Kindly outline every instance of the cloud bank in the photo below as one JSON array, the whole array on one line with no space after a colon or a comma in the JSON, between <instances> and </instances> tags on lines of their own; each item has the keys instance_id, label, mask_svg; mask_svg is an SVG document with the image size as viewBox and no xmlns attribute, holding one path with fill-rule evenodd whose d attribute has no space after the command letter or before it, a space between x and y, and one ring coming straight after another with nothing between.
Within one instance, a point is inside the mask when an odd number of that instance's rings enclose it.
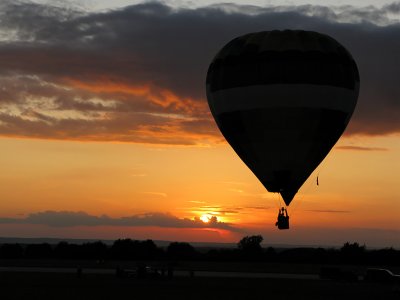
<instances>
[{"instance_id":1,"label":"cloud bank","mask_svg":"<svg viewBox=\"0 0 400 300\"><path fill-rule=\"evenodd\" d=\"M210 219L210 222L206 223L197 218L191 219L185 218L181 219L168 213L150 213L138 215L117 218L113 218L106 215L98 216L90 215L85 212L61 211L45 211L41 212L33 213L24 218L0 218L0 224L31 224L44 225L52 227L65 227L88 226L119 226L136 227L151 226L169 228L210 228L227 230L237 232L241 231L240 229L233 226L229 223L221 222L215 217Z\"/></svg>"},{"instance_id":2,"label":"cloud bank","mask_svg":"<svg viewBox=\"0 0 400 300\"><path fill-rule=\"evenodd\" d=\"M219 143L223 140L209 112L205 95L205 79L208 66L213 57L224 44L239 35L255 31L278 29L300 29L317 31L334 37L350 51L358 64L361 80L359 104L346 134L385 135L400 132L400 87L398 83L400 62L400 23L390 16L400 14L399 2L377 8L373 7L357 8L349 6L333 7L304 5L300 6L272 6L262 7L227 4L192 9L184 8L173 8L158 2L140 4L104 12L88 12L78 8L43 5L24 1L1 1L0 11L0 136L97 141L117 141L141 143L195 145Z\"/></svg>"}]
</instances>

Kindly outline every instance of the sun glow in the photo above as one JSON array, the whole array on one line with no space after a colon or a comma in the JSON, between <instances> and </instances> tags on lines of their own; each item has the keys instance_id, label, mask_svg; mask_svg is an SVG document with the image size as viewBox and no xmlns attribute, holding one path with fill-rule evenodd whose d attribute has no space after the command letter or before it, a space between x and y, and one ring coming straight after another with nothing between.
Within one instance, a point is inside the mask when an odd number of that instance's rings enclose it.
<instances>
[{"instance_id":1,"label":"sun glow","mask_svg":"<svg viewBox=\"0 0 400 300\"><path fill-rule=\"evenodd\" d=\"M208 214L204 214L200 216L200 220L205 223L209 223L211 221L212 215Z\"/></svg>"}]
</instances>

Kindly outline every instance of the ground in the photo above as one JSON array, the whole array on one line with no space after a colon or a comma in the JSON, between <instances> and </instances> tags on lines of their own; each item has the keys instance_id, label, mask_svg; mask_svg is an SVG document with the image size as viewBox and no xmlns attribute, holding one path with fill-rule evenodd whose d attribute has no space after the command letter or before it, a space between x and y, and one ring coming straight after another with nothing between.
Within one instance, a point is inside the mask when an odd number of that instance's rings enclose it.
<instances>
[{"instance_id":1,"label":"ground","mask_svg":"<svg viewBox=\"0 0 400 300\"><path fill-rule=\"evenodd\" d=\"M379 284L368 284L364 282L343 282L327 280L256 278L227 278L177 277L170 279L165 278L153 279L118 278L113 274L86 274L84 272L80 278L76 273L11 272L0 272L0 296L1 300L34 299L55 299L59 300L84 299L161 299L209 300L234 299L242 300L253 299L272 299L276 300L287 299L322 299L326 300L333 299L383 299L387 300L394 299L400 299L400 291L398 286Z\"/></svg>"}]
</instances>

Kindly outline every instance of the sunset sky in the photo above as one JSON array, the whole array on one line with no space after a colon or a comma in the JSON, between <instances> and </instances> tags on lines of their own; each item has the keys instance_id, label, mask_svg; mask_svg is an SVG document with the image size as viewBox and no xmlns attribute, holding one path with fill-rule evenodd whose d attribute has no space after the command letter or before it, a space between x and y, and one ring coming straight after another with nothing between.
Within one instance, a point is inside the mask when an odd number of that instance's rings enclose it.
<instances>
[{"instance_id":1,"label":"sunset sky","mask_svg":"<svg viewBox=\"0 0 400 300\"><path fill-rule=\"evenodd\" d=\"M400 247L400 2L382 1L324 1L324 7L316 1L233 1L229 4L220 4L216 1L167 1L160 2L91 0L85 1L4 1L0 6L0 237L50 237L108 239L124 238L198 242L236 242L245 235L262 234L265 244L316 245L341 245L347 241L363 243L371 247ZM236 36L251 32L275 29L300 29L316 31L332 36L350 51L358 65L361 83L358 105L346 132L328 156L305 183L290 206L291 230L279 232L274 225L281 201L277 195L268 192L223 139L210 113L205 94L205 77L210 62L221 47Z\"/></svg>"}]
</instances>

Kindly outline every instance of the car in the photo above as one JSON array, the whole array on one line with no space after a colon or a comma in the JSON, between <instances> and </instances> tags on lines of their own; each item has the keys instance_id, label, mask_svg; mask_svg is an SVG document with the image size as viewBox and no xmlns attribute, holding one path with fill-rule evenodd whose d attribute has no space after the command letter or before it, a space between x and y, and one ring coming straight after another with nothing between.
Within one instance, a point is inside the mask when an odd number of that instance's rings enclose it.
<instances>
[{"instance_id":1,"label":"car","mask_svg":"<svg viewBox=\"0 0 400 300\"><path fill-rule=\"evenodd\" d=\"M400 275L394 274L389 270L388 269L370 268L371 269L367 269L366 274L364 278L364 280L369 282L388 283L400 283Z\"/></svg>"}]
</instances>

